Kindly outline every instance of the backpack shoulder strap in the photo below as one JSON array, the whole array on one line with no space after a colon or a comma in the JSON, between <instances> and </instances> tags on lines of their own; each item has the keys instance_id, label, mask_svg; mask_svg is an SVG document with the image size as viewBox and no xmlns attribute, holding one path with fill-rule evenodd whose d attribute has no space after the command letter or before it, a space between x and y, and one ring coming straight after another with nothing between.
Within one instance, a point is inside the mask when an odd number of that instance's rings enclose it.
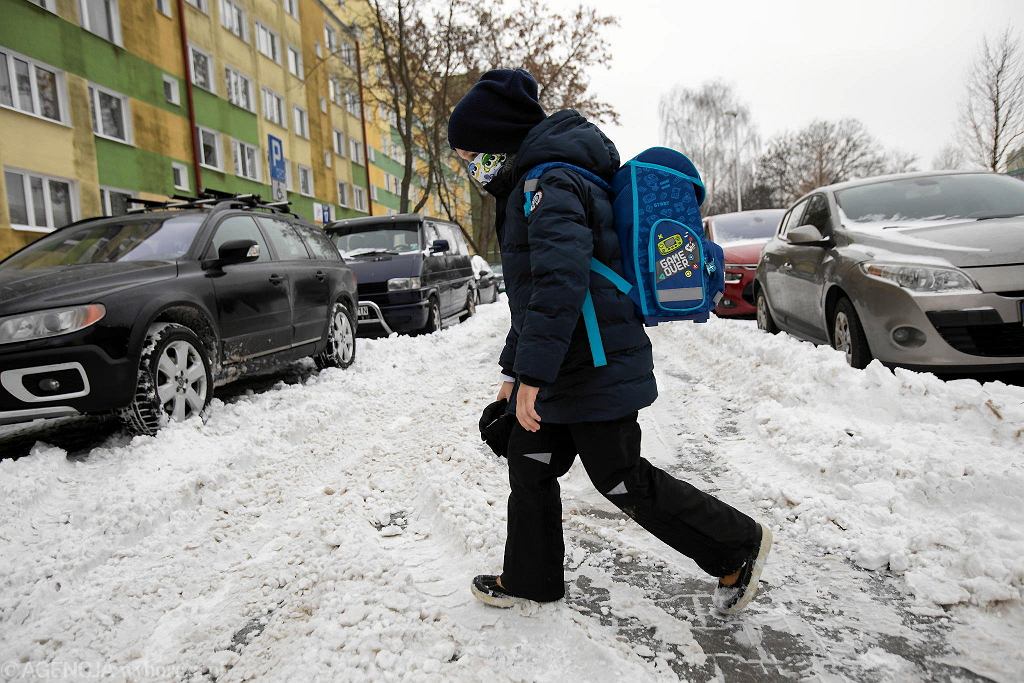
<instances>
[{"instance_id":1,"label":"backpack shoulder strap","mask_svg":"<svg viewBox=\"0 0 1024 683\"><path fill-rule=\"evenodd\" d=\"M547 171L559 168L564 168L572 171L598 186L607 192L611 191L610 185L603 179L591 171L566 162L546 162L532 168L525 176L524 189L525 198L524 213L528 218L532 210L533 195L538 188L540 179Z\"/></svg>"}]
</instances>

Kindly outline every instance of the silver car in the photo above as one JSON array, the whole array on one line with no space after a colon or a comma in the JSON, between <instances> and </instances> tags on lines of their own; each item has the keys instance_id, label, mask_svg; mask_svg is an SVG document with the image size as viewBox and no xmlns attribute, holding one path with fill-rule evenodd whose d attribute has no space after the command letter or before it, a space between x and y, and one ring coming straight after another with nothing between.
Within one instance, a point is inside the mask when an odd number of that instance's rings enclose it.
<instances>
[{"instance_id":1,"label":"silver car","mask_svg":"<svg viewBox=\"0 0 1024 683\"><path fill-rule=\"evenodd\" d=\"M862 368L875 358L890 366L935 371L1017 370L1024 365L1024 182L1007 176L977 172L931 172L879 177L826 186L810 192L791 207L760 257L754 287L758 326L769 333L784 330L799 337L842 350L851 366Z\"/></svg>"}]
</instances>

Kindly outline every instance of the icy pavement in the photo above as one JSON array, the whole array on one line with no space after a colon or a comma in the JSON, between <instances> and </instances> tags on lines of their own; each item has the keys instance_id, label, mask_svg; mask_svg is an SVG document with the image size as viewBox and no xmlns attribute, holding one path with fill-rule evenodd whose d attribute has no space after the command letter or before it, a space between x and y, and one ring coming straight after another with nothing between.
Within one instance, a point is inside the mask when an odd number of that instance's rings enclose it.
<instances>
[{"instance_id":1,"label":"icy pavement","mask_svg":"<svg viewBox=\"0 0 1024 683\"><path fill-rule=\"evenodd\" d=\"M428 337L361 341L356 365L348 371L293 371L287 380L218 402L208 423L179 424L152 438L105 433L70 460L62 448L38 444L27 457L0 463L0 679L87 678L100 671L117 680L660 680L1019 680L1024 676L1022 586L1024 579L1024 430L1024 388L943 381L924 375L846 369L836 354L784 337L767 337L746 322L718 321L702 326L675 324L653 330L661 399L640 415L648 459L771 523L777 537L758 599L742 616L723 620L708 609L713 580L642 531L594 492L578 467L562 481L570 591L564 603L499 612L471 600L467 585L472 574L500 568L507 490L505 462L488 454L475 433L476 416L495 391L495 359L508 317L506 306L484 306L470 322Z\"/></svg>"}]
</instances>

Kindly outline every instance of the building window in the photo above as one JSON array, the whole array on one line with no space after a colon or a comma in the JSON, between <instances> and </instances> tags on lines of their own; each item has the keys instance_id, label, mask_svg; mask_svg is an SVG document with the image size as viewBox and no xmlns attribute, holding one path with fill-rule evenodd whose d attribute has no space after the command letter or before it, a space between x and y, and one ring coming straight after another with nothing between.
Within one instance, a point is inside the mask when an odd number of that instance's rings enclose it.
<instances>
[{"instance_id":1,"label":"building window","mask_svg":"<svg viewBox=\"0 0 1024 683\"><path fill-rule=\"evenodd\" d=\"M356 69L355 48L351 45L347 43L340 47L339 55L342 62L352 69Z\"/></svg>"},{"instance_id":2,"label":"building window","mask_svg":"<svg viewBox=\"0 0 1024 683\"><path fill-rule=\"evenodd\" d=\"M185 0L188 4L194 7L205 14L208 14L208 0Z\"/></svg>"},{"instance_id":3,"label":"building window","mask_svg":"<svg viewBox=\"0 0 1024 683\"><path fill-rule=\"evenodd\" d=\"M297 134L304 138L309 138L308 123L308 114L305 110L297 106L293 107L294 130Z\"/></svg>"},{"instance_id":4,"label":"building window","mask_svg":"<svg viewBox=\"0 0 1024 683\"><path fill-rule=\"evenodd\" d=\"M51 12L57 13L54 4L54 0L29 0L34 4Z\"/></svg>"},{"instance_id":5,"label":"building window","mask_svg":"<svg viewBox=\"0 0 1024 683\"><path fill-rule=\"evenodd\" d=\"M302 165L298 165L299 193L306 196L313 196L313 180L312 169Z\"/></svg>"},{"instance_id":6,"label":"building window","mask_svg":"<svg viewBox=\"0 0 1024 683\"><path fill-rule=\"evenodd\" d=\"M352 190L353 198L353 205L356 210L363 212L367 210L365 194L365 190L361 187L353 186Z\"/></svg>"},{"instance_id":7,"label":"building window","mask_svg":"<svg viewBox=\"0 0 1024 683\"><path fill-rule=\"evenodd\" d=\"M229 0L221 0L220 6L221 14L221 24L227 30L243 41L248 41L248 33L245 12L236 3Z\"/></svg>"},{"instance_id":8,"label":"building window","mask_svg":"<svg viewBox=\"0 0 1024 683\"><path fill-rule=\"evenodd\" d=\"M132 193L112 188L100 188L103 215L108 216L119 216L127 214L131 206Z\"/></svg>"},{"instance_id":9,"label":"building window","mask_svg":"<svg viewBox=\"0 0 1024 683\"><path fill-rule=\"evenodd\" d=\"M340 207L341 206L346 208L349 207L349 198L348 187L347 183L343 182L339 182L337 186L338 188L338 193Z\"/></svg>"},{"instance_id":10,"label":"building window","mask_svg":"<svg viewBox=\"0 0 1024 683\"><path fill-rule=\"evenodd\" d=\"M329 54L335 52L339 47L338 33L334 28L328 25L325 25L324 34L325 41L324 42Z\"/></svg>"},{"instance_id":11,"label":"building window","mask_svg":"<svg viewBox=\"0 0 1024 683\"><path fill-rule=\"evenodd\" d=\"M279 126L286 127L284 116L284 103L283 98L267 88L263 88L263 99L264 117L269 121Z\"/></svg>"},{"instance_id":12,"label":"building window","mask_svg":"<svg viewBox=\"0 0 1024 683\"><path fill-rule=\"evenodd\" d=\"M190 187L188 169L186 165L178 162L171 162L172 176L172 180L174 188L180 190L189 191Z\"/></svg>"},{"instance_id":13,"label":"building window","mask_svg":"<svg viewBox=\"0 0 1024 683\"><path fill-rule=\"evenodd\" d=\"M344 93L345 101L345 107L349 113L357 118L361 117L360 116L359 99L355 93L349 92Z\"/></svg>"},{"instance_id":14,"label":"building window","mask_svg":"<svg viewBox=\"0 0 1024 683\"><path fill-rule=\"evenodd\" d=\"M353 162L359 164L363 164L362 157L362 147L360 141L352 137L349 141L350 157Z\"/></svg>"},{"instance_id":15,"label":"building window","mask_svg":"<svg viewBox=\"0 0 1024 683\"><path fill-rule=\"evenodd\" d=\"M130 116L129 103L127 97L99 87L93 84L89 86L88 91L90 96L92 127L96 135L126 143L130 143Z\"/></svg>"},{"instance_id":16,"label":"building window","mask_svg":"<svg viewBox=\"0 0 1024 683\"><path fill-rule=\"evenodd\" d=\"M255 112L255 104L253 94L253 86L250 79L231 67L225 67L225 77L227 89L227 97L229 102L248 111Z\"/></svg>"},{"instance_id":17,"label":"building window","mask_svg":"<svg viewBox=\"0 0 1024 683\"><path fill-rule=\"evenodd\" d=\"M324 165L328 168L332 168L332 160L333 158L330 151L324 151Z\"/></svg>"},{"instance_id":18,"label":"building window","mask_svg":"<svg viewBox=\"0 0 1024 683\"><path fill-rule=\"evenodd\" d=\"M117 0L80 0L80 14L83 28L115 44L121 45L121 28Z\"/></svg>"},{"instance_id":19,"label":"building window","mask_svg":"<svg viewBox=\"0 0 1024 683\"><path fill-rule=\"evenodd\" d=\"M379 201L379 191L377 185L371 185L370 190L370 194L373 201Z\"/></svg>"},{"instance_id":20,"label":"building window","mask_svg":"<svg viewBox=\"0 0 1024 683\"><path fill-rule=\"evenodd\" d=\"M156 0L156 9L162 14L168 17L172 17L172 12L170 4L172 0Z\"/></svg>"},{"instance_id":21,"label":"building window","mask_svg":"<svg viewBox=\"0 0 1024 683\"><path fill-rule=\"evenodd\" d=\"M66 122L64 107L64 73L47 66L0 49L0 105L16 109L26 113L40 116L62 123Z\"/></svg>"},{"instance_id":22,"label":"building window","mask_svg":"<svg viewBox=\"0 0 1024 683\"><path fill-rule=\"evenodd\" d=\"M232 151L236 175L256 181L259 181L259 160L260 156L258 148L247 144L237 140L232 140Z\"/></svg>"},{"instance_id":23,"label":"building window","mask_svg":"<svg viewBox=\"0 0 1024 683\"><path fill-rule=\"evenodd\" d=\"M200 161L202 165L215 170L222 170L222 164L220 144L220 134L214 131L205 128L197 127L200 143Z\"/></svg>"},{"instance_id":24,"label":"building window","mask_svg":"<svg viewBox=\"0 0 1024 683\"><path fill-rule=\"evenodd\" d=\"M75 220L77 211L74 205L74 185L68 180L9 169L5 169L4 174L8 204L10 222L15 228L41 232L47 232L67 224Z\"/></svg>"},{"instance_id":25,"label":"building window","mask_svg":"<svg viewBox=\"0 0 1024 683\"><path fill-rule=\"evenodd\" d=\"M257 48L260 53L277 63L280 63L280 47L278 35L259 22L256 23L257 37Z\"/></svg>"},{"instance_id":26,"label":"building window","mask_svg":"<svg viewBox=\"0 0 1024 683\"><path fill-rule=\"evenodd\" d=\"M300 79L304 79L304 69L301 51L297 48L293 46L288 46L287 50L288 64L289 72L293 75Z\"/></svg>"},{"instance_id":27,"label":"building window","mask_svg":"<svg viewBox=\"0 0 1024 683\"><path fill-rule=\"evenodd\" d=\"M295 19L299 19L299 0L283 0L283 4L286 12Z\"/></svg>"},{"instance_id":28,"label":"building window","mask_svg":"<svg viewBox=\"0 0 1024 683\"><path fill-rule=\"evenodd\" d=\"M336 155L344 157L345 155L345 136L341 131L334 129L332 134L333 150Z\"/></svg>"},{"instance_id":29,"label":"building window","mask_svg":"<svg viewBox=\"0 0 1024 683\"><path fill-rule=\"evenodd\" d=\"M213 61L211 56L207 53L194 46L190 46L190 58L193 85L215 93L213 74Z\"/></svg>"},{"instance_id":30,"label":"building window","mask_svg":"<svg viewBox=\"0 0 1024 683\"><path fill-rule=\"evenodd\" d=\"M162 78L164 95L167 102L180 107L180 96L178 80L174 77L166 74L164 74Z\"/></svg>"},{"instance_id":31,"label":"building window","mask_svg":"<svg viewBox=\"0 0 1024 683\"><path fill-rule=\"evenodd\" d=\"M376 162L376 152L374 148L370 146L367 151L368 155L369 162Z\"/></svg>"}]
</instances>

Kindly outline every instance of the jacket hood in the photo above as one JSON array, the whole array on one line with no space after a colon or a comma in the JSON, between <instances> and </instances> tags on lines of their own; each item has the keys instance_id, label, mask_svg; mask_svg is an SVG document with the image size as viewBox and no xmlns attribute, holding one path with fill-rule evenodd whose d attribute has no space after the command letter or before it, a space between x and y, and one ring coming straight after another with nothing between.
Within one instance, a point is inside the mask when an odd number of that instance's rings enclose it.
<instances>
[{"instance_id":1,"label":"jacket hood","mask_svg":"<svg viewBox=\"0 0 1024 683\"><path fill-rule=\"evenodd\" d=\"M598 127L574 110L568 109L554 113L531 129L516 155L516 177L520 177L539 164L556 161L572 164L588 170L609 181L620 165L620 157L614 144L602 133Z\"/></svg>"}]
</instances>

